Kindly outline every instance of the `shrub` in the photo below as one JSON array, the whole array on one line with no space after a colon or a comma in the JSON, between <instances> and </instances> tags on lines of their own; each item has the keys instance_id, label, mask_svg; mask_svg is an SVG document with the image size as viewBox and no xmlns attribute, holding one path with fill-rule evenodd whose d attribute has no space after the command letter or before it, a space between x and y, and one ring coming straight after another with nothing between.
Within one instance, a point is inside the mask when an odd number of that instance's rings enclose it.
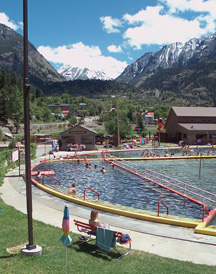
<instances>
[{"instance_id":1,"label":"shrub","mask_svg":"<svg viewBox=\"0 0 216 274\"><path fill-rule=\"evenodd\" d=\"M16 148L16 140L15 139L11 140L11 141L8 146L10 148L8 149L12 149Z\"/></svg>"},{"instance_id":2,"label":"shrub","mask_svg":"<svg viewBox=\"0 0 216 274\"><path fill-rule=\"evenodd\" d=\"M2 139L3 142L5 142L9 139L5 136L3 136Z\"/></svg>"}]
</instances>

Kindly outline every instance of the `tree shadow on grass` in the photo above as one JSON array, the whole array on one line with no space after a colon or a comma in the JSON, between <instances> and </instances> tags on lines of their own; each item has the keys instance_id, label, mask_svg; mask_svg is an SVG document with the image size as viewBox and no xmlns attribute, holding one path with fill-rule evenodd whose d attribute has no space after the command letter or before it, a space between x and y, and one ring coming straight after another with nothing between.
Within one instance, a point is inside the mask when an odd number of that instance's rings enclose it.
<instances>
[{"instance_id":1,"label":"tree shadow on grass","mask_svg":"<svg viewBox=\"0 0 216 274\"><path fill-rule=\"evenodd\" d=\"M74 251L79 252L83 252L94 257L95 257L108 261L112 261L113 259L117 259L119 256L116 252L111 249L109 250L111 251L107 252L101 249L94 244L90 243L85 243L85 242L80 244L80 241L76 241L68 246L68 248L72 248Z\"/></svg>"}]
</instances>

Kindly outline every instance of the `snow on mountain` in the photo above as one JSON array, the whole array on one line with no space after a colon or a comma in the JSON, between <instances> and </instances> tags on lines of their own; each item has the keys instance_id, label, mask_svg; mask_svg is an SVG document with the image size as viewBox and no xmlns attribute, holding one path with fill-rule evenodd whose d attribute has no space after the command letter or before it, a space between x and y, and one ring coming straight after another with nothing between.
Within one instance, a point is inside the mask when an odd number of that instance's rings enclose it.
<instances>
[{"instance_id":1,"label":"snow on mountain","mask_svg":"<svg viewBox=\"0 0 216 274\"><path fill-rule=\"evenodd\" d=\"M139 82L140 75L145 76L153 74L163 69L172 68L181 68L193 64L197 64L199 61L216 59L216 32L215 34L199 39L194 38L188 41L184 44L180 42L173 43L165 46L160 50L156 52L150 52L145 54L130 65L126 67L123 72L116 80L122 83L128 83L136 85L136 76Z\"/></svg>"},{"instance_id":2,"label":"snow on mountain","mask_svg":"<svg viewBox=\"0 0 216 274\"><path fill-rule=\"evenodd\" d=\"M86 80L90 79L107 80L111 80L111 78L106 75L105 72L101 71L89 70L91 69L86 68L72 67L69 65L64 65L58 69L58 73L62 75L66 80Z\"/></svg>"}]
</instances>

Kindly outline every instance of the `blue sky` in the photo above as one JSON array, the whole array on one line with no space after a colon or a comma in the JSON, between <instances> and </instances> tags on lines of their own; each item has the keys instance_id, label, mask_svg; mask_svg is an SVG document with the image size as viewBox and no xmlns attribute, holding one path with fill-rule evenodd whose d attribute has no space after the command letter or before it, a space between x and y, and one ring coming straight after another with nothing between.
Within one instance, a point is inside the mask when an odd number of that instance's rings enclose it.
<instances>
[{"instance_id":1,"label":"blue sky","mask_svg":"<svg viewBox=\"0 0 216 274\"><path fill-rule=\"evenodd\" d=\"M115 78L123 71L125 67L133 62L147 52L159 50L164 45L176 42L180 42L184 43L193 38L198 38L212 34L216 31L216 0L106 0L28 0L28 20L29 24L28 29L29 40L38 50L56 69L63 65L69 65L88 68L98 70L102 70L109 76ZM0 7L0 22L12 28L19 33L23 33L22 25L23 17L23 0L9 0L7 1L2 1Z\"/></svg>"}]
</instances>

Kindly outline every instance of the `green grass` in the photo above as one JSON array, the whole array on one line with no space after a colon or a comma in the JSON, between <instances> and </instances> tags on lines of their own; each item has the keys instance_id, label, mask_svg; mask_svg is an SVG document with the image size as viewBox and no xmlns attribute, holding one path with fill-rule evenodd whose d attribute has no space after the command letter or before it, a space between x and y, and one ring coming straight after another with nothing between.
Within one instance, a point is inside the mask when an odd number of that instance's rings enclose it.
<instances>
[{"instance_id":1,"label":"green grass","mask_svg":"<svg viewBox=\"0 0 216 274\"><path fill-rule=\"evenodd\" d=\"M63 233L62 229L49 226L37 221L33 221L34 237L34 243L43 247L42 256L27 256L20 253L20 247L25 245L28 241L27 222L27 217L23 214L11 207L7 205L0 199L0 209L3 209L0 213L0 273L12 273L16 274L43 273L47 274L64 273L65 253L65 248L59 240ZM164 258L146 253L132 250L129 255L119 260L115 260L118 256L114 250L109 253L102 251L93 244L84 244L80 246L75 245L80 235L69 233L73 240L71 245L67 249L67 265L68 273L122 273L146 273L150 274L165 273L206 273L215 273L215 267L201 265Z\"/></svg>"}]
</instances>

